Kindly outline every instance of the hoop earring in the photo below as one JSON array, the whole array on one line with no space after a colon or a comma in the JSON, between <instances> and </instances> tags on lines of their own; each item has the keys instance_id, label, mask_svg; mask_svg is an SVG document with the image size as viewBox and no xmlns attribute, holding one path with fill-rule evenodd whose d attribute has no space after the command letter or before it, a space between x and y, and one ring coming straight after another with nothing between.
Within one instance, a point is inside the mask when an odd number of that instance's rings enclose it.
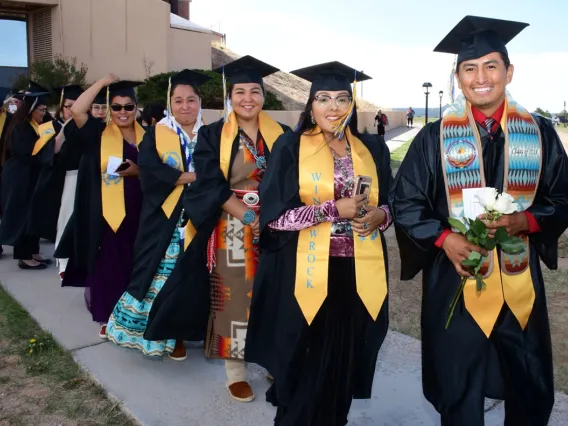
<instances>
[{"instance_id":1,"label":"hoop earring","mask_svg":"<svg viewBox=\"0 0 568 426\"><path fill-rule=\"evenodd\" d=\"M316 124L316 122L312 114L311 116L311 120L312 124Z\"/></svg>"}]
</instances>

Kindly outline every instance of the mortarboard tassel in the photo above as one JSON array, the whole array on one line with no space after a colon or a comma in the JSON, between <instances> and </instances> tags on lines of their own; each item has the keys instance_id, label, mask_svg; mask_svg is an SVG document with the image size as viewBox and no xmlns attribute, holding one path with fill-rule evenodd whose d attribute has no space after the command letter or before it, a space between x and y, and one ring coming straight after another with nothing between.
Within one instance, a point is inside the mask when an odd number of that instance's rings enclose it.
<instances>
[{"instance_id":1,"label":"mortarboard tassel","mask_svg":"<svg viewBox=\"0 0 568 426\"><path fill-rule=\"evenodd\" d=\"M172 88L171 79L171 75L169 78L167 94L167 115L169 119L171 116L171 86Z\"/></svg>"},{"instance_id":2,"label":"mortarboard tassel","mask_svg":"<svg viewBox=\"0 0 568 426\"><path fill-rule=\"evenodd\" d=\"M110 88L111 87L107 86L106 101L107 112L106 113L106 124L109 125L111 121L111 117L110 98Z\"/></svg>"},{"instance_id":3,"label":"mortarboard tassel","mask_svg":"<svg viewBox=\"0 0 568 426\"><path fill-rule=\"evenodd\" d=\"M223 115L224 123L228 121L229 112L228 110L229 108L228 101L229 103L227 91L226 78L224 69L224 65L223 64L222 70L222 74L223 94L223 98L224 106Z\"/></svg>"},{"instance_id":4,"label":"mortarboard tassel","mask_svg":"<svg viewBox=\"0 0 568 426\"><path fill-rule=\"evenodd\" d=\"M334 134L339 140L343 139L346 127L348 126L354 111L356 101L357 91L357 86L356 88L357 81L356 70L355 74L353 86L352 100L347 112L343 117L338 120L334 124Z\"/></svg>"},{"instance_id":5,"label":"mortarboard tassel","mask_svg":"<svg viewBox=\"0 0 568 426\"><path fill-rule=\"evenodd\" d=\"M63 106L64 97L64 93L65 89L63 88L62 87L61 92L59 106L59 108L60 112Z\"/></svg>"}]
</instances>

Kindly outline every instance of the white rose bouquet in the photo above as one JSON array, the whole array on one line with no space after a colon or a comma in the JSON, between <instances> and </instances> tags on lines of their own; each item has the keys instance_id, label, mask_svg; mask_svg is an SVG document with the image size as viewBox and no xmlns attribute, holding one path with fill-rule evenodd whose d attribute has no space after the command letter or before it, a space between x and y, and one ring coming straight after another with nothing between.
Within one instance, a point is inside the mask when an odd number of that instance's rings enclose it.
<instances>
[{"instance_id":1,"label":"white rose bouquet","mask_svg":"<svg viewBox=\"0 0 568 426\"><path fill-rule=\"evenodd\" d=\"M505 253L512 255L519 254L525 251L525 245L521 238L510 236L504 227L498 228L493 236L491 235L484 221L495 222L504 215L513 213L519 210L518 206L512 196L504 192L500 194L495 188L483 188L475 197L484 210L485 220L477 218L473 220L466 218L462 221L454 218L447 219L450 225L466 237L469 242L490 252L498 247ZM473 250L467 259L461 262L465 269L475 278L478 292L484 290L486 285L480 272L483 261L483 255ZM464 277L459 288L450 305L446 326L447 330L455 308L462 294L468 278Z\"/></svg>"}]
</instances>

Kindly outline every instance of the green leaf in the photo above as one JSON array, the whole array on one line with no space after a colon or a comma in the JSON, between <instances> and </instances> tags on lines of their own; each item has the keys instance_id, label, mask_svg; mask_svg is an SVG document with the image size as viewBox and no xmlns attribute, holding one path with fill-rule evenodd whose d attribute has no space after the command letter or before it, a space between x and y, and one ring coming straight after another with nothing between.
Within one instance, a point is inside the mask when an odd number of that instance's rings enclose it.
<instances>
[{"instance_id":1,"label":"green leaf","mask_svg":"<svg viewBox=\"0 0 568 426\"><path fill-rule=\"evenodd\" d=\"M485 224L481 220L477 219L471 223L471 228L474 233L478 236L482 236L486 230L487 229Z\"/></svg>"},{"instance_id":2,"label":"green leaf","mask_svg":"<svg viewBox=\"0 0 568 426\"><path fill-rule=\"evenodd\" d=\"M486 248L485 247L488 241L486 237L480 237L477 244L478 246Z\"/></svg>"},{"instance_id":3,"label":"green leaf","mask_svg":"<svg viewBox=\"0 0 568 426\"><path fill-rule=\"evenodd\" d=\"M476 280L476 285L477 291L481 291L485 288L485 284L483 281L483 277L479 274L478 274L475 276Z\"/></svg>"},{"instance_id":4,"label":"green leaf","mask_svg":"<svg viewBox=\"0 0 568 426\"><path fill-rule=\"evenodd\" d=\"M466 259L461 262L462 265L467 267L470 268L475 268L481 264L480 260L474 260Z\"/></svg>"},{"instance_id":5,"label":"green leaf","mask_svg":"<svg viewBox=\"0 0 568 426\"><path fill-rule=\"evenodd\" d=\"M488 239L484 246L483 246L487 251L491 251L494 250L497 244L497 241L494 239Z\"/></svg>"},{"instance_id":6,"label":"green leaf","mask_svg":"<svg viewBox=\"0 0 568 426\"><path fill-rule=\"evenodd\" d=\"M457 219L453 218L448 218L449 225L456 229L462 234L464 235L467 233L467 229L464 223Z\"/></svg>"},{"instance_id":7,"label":"green leaf","mask_svg":"<svg viewBox=\"0 0 568 426\"><path fill-rule=\"evenodd\" d=\"M476 260L480 261L482 259L482 255L479 253L475 251L472 251L468 257L468 260Z\"/></svg>"},{"instance_id":8,"label":"green leaf","mask_svg":"<svg viewBox=\"0 0 568 426\"><path fill-rule=\"evenodd\" d=\"M494 237L498 244L500 244L508 240L509 238L509 236L506 230L506 228L502 227L501 227L497 229Z\"/></svg>"}]
</instances>

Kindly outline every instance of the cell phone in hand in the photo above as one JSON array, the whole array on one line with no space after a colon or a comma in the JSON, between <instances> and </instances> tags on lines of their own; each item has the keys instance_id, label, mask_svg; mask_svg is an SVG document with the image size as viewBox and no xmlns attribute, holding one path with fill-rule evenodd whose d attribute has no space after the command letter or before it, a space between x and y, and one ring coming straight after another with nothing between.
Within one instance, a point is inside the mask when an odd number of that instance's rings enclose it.
<instances>
[{"instance_id":1,"label":"cell phone in hand","mask_svg":"<svg viewBox=\"0 0 568 426\"><path fill-rule=\"evenodd\" d=\"M124 162L120 164L115 171L116 173L121 172L127 170L130 166L131 165L127 162Z\"/></svg>"},{"instance_id":2,"label":"cell phone in hand","mask_svg":"<svg viewBox=\"0 0 568 426\"><path fill-rule=\"evenodd\" d=\"M358 175L355 179L355 188L354 195L366 195L368 199L370 194L372 179L371 177Z\"/></svg>"}]
</instances>

